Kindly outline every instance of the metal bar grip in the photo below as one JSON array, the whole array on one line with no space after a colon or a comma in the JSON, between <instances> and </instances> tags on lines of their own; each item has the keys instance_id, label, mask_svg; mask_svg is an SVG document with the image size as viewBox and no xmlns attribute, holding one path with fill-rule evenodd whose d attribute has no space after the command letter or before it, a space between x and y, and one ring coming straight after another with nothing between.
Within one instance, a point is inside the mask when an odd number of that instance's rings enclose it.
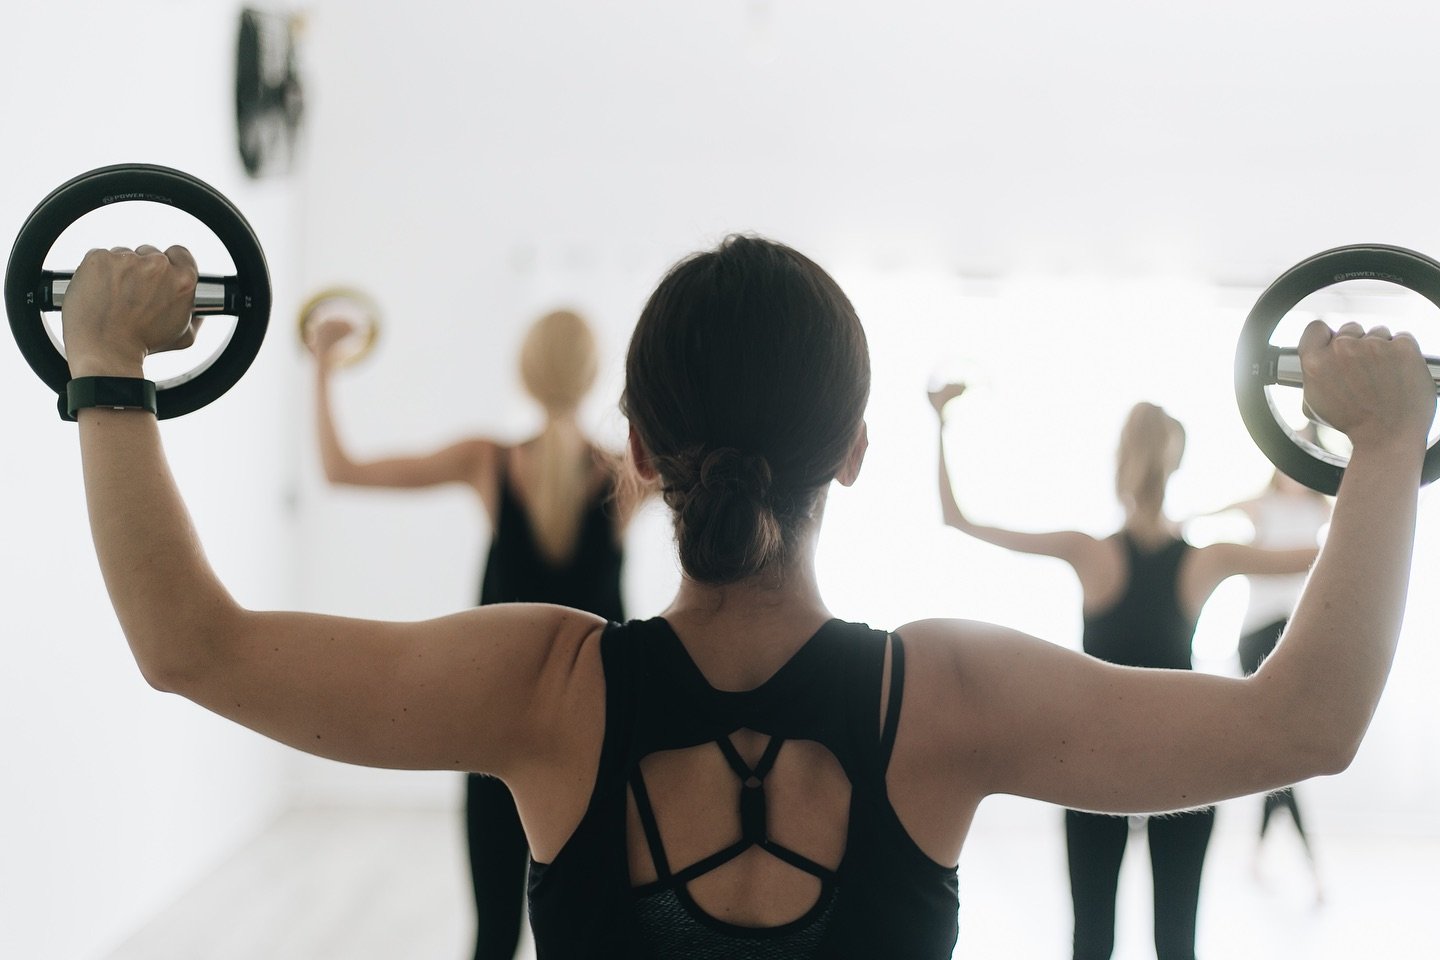
<instances>
[{"instance_id":1,"label":"metal bar grip","mask_svg":"<svg viewBox=\"0 0 1440 960\"><path fill-rule=\"evenodd\" d=\"M200 275L197 281L194 314L203 315L236 314L240 306L236 301L240 291L235 276L228 277ZM61 309L66 291L74 272L42 271L38 300L41 311L51 311Z\"/></svg>"},{"instance_id":2,"label":"metal bar grip","mask_svg":"<svg viewBox=\"0 0 1440 960\"><path fill-rule=\"evenodd\" d=\"M1297 348L1279 347L1270 347L1265 360L1262 365L1261 376L1263 383L1294 387L1303 387L1304 382ZM1440 394L1440 358L1427 356L1425 358L1432 379L1435 383L1437 394Z\"/></svg>"}]
</instances>

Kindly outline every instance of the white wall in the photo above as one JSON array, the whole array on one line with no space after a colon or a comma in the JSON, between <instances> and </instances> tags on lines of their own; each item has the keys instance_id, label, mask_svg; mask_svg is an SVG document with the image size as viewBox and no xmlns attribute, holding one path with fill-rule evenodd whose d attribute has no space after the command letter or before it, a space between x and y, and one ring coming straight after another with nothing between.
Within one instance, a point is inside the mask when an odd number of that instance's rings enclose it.
<instances>
[{"instance_id":1,"label":"white wall","mask_svg":"<svg viewBox=\"0 0 1440 960\"><path fill-rule=\"evenodd\" d=\"M310 15L311 117L304 256L307 287L348 279L368 286L391 315L381 350L337 388L342 425L360 452L420 449L471 431L516 438L535 424L511 369L522 328L541 309L572 302L599 324L610 371L590 418L618 441L619 357L639 306L669 262L734 230L755 230L798 245L832 270L862 308L876 358L871 457L859 487L834 495L820 564L838 613L885 624L939 614L988 616L1075 644L1079 594L1063 568L989 551L939 529L933 490L933 435L922 387L939 360L961 357L1000 385L976 401L961 469L975 508L1004 523L1104 530L1117 520L1109 488L1111 453L1123 410L1140 397L1169 404L1191 427L1189 463L1174 492L1180 513L1213 507L1251 492L1267 471L1239 425L1229 381L1233 340L1258 288L1300 257L1339 243L1376 239L1440 253L1440 202L1429 167L1438 139L1425 117L1440 10L1420 2L1381 2L1360 19L1342 2L1156 4L1111 0L1081 5L839 4L822 0L487 4L320 1ZM301 439L305 597L320 608L380 616L423 617L473 602L486 528L465 493L387 494L325 489L308 439ZM1412 820L1440 787L1427 682L1440 664L1422 629L1437 613L1419 590L1398 675L1354 772L1315 786L1317 819L1334 829ZM307 797L454 801L454 782L304 763L297 783ZM631 538L631 611L654 613L675 578L663 521L654 516ZM905 573L877 583L869 557L878 551Z\"/></svg>"},{"instance_id":2,"label":"white wall","mask_svg":"<svg viewBox=\"0 0 1440 960\"><path fill-rule=\"evenodd\" d=\"M0 379L5 399L5 469L0 472L0 589L5 657L0 686L0 957L98 958L267 820L282 801L281 749L183 701L154 692L140 678L110 610L93 556L85 515L74 426L57 419L54 401L13 348L0 349ZM223 191L246 213L266 249L278 294L287 294L296 268L292 186L246 180L233 145L233 54L239 6L227 0L140 0L125 4L54 0L46 3L6 4L0 19L7 50L0 60L0 116L5 132L4 178L0 182L0 235L7 245L37 201L63 181L94 166L125 161L161 163L190 171ZM293 475L286 412L294 392L293 356L271 342L244 381L210 409L162 428L172 463L214 565L241 602L263 607L294 605L289 498ZM131 228L82 241L85 246L171 241L148 233L155 208L125 203L111 222Z\"/></svg>"}]
</instances>

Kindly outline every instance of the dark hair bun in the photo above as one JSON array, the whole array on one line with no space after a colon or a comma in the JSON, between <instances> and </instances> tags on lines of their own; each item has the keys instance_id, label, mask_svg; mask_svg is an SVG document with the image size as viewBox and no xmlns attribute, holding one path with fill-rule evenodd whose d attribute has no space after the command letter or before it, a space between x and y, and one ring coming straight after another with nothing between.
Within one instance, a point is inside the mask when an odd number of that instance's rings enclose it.
<instances>
[{"instance_id":1,"label":"dark hair bun","mask_svg":"<svg viewBox=\"0 0 1440 960\"><path fill-rule=\"evenodd\" d=\"M679 557L686 576L702 583L730 583L769 568L780 576L812 525L829 484L846 462L861 426L871 381L864 331L844 291L816 264L791 248L757 237L731 236L714 249L676 263L649 298L635 327L626 361L626 384L621 405L649 462L656 468L674 518Z\"/></svg>"},{"instance_id":2,"label":"dark hair bun","mask_svg":"<svg viewBox=\"0 0 1440 960\"><path fill-rule=\"evenodd\" d=\"M708 450L693 449L667 460L661 472L666 475L665 500L675 513L681 564L691 577L709 583L729 583L755 574L785 551L782 526L771 501L772 473L765 457L745 454L731 446Z\"/></svg>"}]
</instances>

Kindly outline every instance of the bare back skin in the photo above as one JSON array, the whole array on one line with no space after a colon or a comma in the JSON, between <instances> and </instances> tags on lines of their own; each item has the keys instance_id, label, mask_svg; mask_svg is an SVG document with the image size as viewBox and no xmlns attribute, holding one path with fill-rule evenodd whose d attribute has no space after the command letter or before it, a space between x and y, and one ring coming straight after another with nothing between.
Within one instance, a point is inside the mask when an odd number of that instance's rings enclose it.
<instances>
[{"instance_id":1,"label":"bare back skin","mask_svg":"<svg viewBox=\"0 0 1440 960\"><path fill-rule=\"evenodd\" d=\"M738 777L715 744L704 744L687 749L653 754L640 763L668 862L677 871L735 843L742 830L736 801ZM786 740L764 780L769 838L825 867L836 869L844 855L851 786L835 757L819 743ZM710 686L725 691L752 690L767 680L830 618L824 610L789 609L763 624L735 622L731 617L699 612L676 604L664 614ZM821 895L819 880L755 846L736 858L690 882L688 891L702 910L718 919L745 926L776 926L796 920L813 907ZM640 825L632 787L628 800L627 839L632 884L640 885L657 879L656 866ZM752 770L758 766L771 738L755 731L742 729L730 734L731 743ZM759 660L741 661L746 652Z\"/></svg>"},{"instance_id":2,"label":"bare back skin","mask_svg":"<svg viewBox=\"0 0 1440 960\"><path fill-rule=\"evenodd\" d=\"M540 449L543 438L537 437L507 448L498 448L494 458L496 464L473 484L492 521L498 516L501 474L505 476L525 515L542 554L552 565L563 566L572 558L585 512L598 498L613 496L614 533L617 543L623 538L625 526L633 515L636 506L618 489L617 472L620 466L616 457L601 450L580 434L562 469L563 484L559 490L552 489L553 478L544 475Z\"/></svg>"}]
</instances>

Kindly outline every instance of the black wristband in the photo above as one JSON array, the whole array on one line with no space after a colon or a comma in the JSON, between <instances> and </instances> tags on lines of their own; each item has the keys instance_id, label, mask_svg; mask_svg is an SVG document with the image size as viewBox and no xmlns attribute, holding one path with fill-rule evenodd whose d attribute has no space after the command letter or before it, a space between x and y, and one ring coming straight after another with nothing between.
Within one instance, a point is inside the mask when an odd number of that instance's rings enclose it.
<instances>
[{"instance_id":1,"label":"black wristband","mask_svg":"<svg viewBox=\"0 0 1440 960\"><path fill-rule=\"evenodd\" d=\"M68 421L76 421L76 410L92 407L106 407L114 409L143 409L153 414L157 413L155 382L142 378L100 377L75 377L68 382L65 394L60 396L58 405L61 418Z\"/></svg>"}]
</instances>

